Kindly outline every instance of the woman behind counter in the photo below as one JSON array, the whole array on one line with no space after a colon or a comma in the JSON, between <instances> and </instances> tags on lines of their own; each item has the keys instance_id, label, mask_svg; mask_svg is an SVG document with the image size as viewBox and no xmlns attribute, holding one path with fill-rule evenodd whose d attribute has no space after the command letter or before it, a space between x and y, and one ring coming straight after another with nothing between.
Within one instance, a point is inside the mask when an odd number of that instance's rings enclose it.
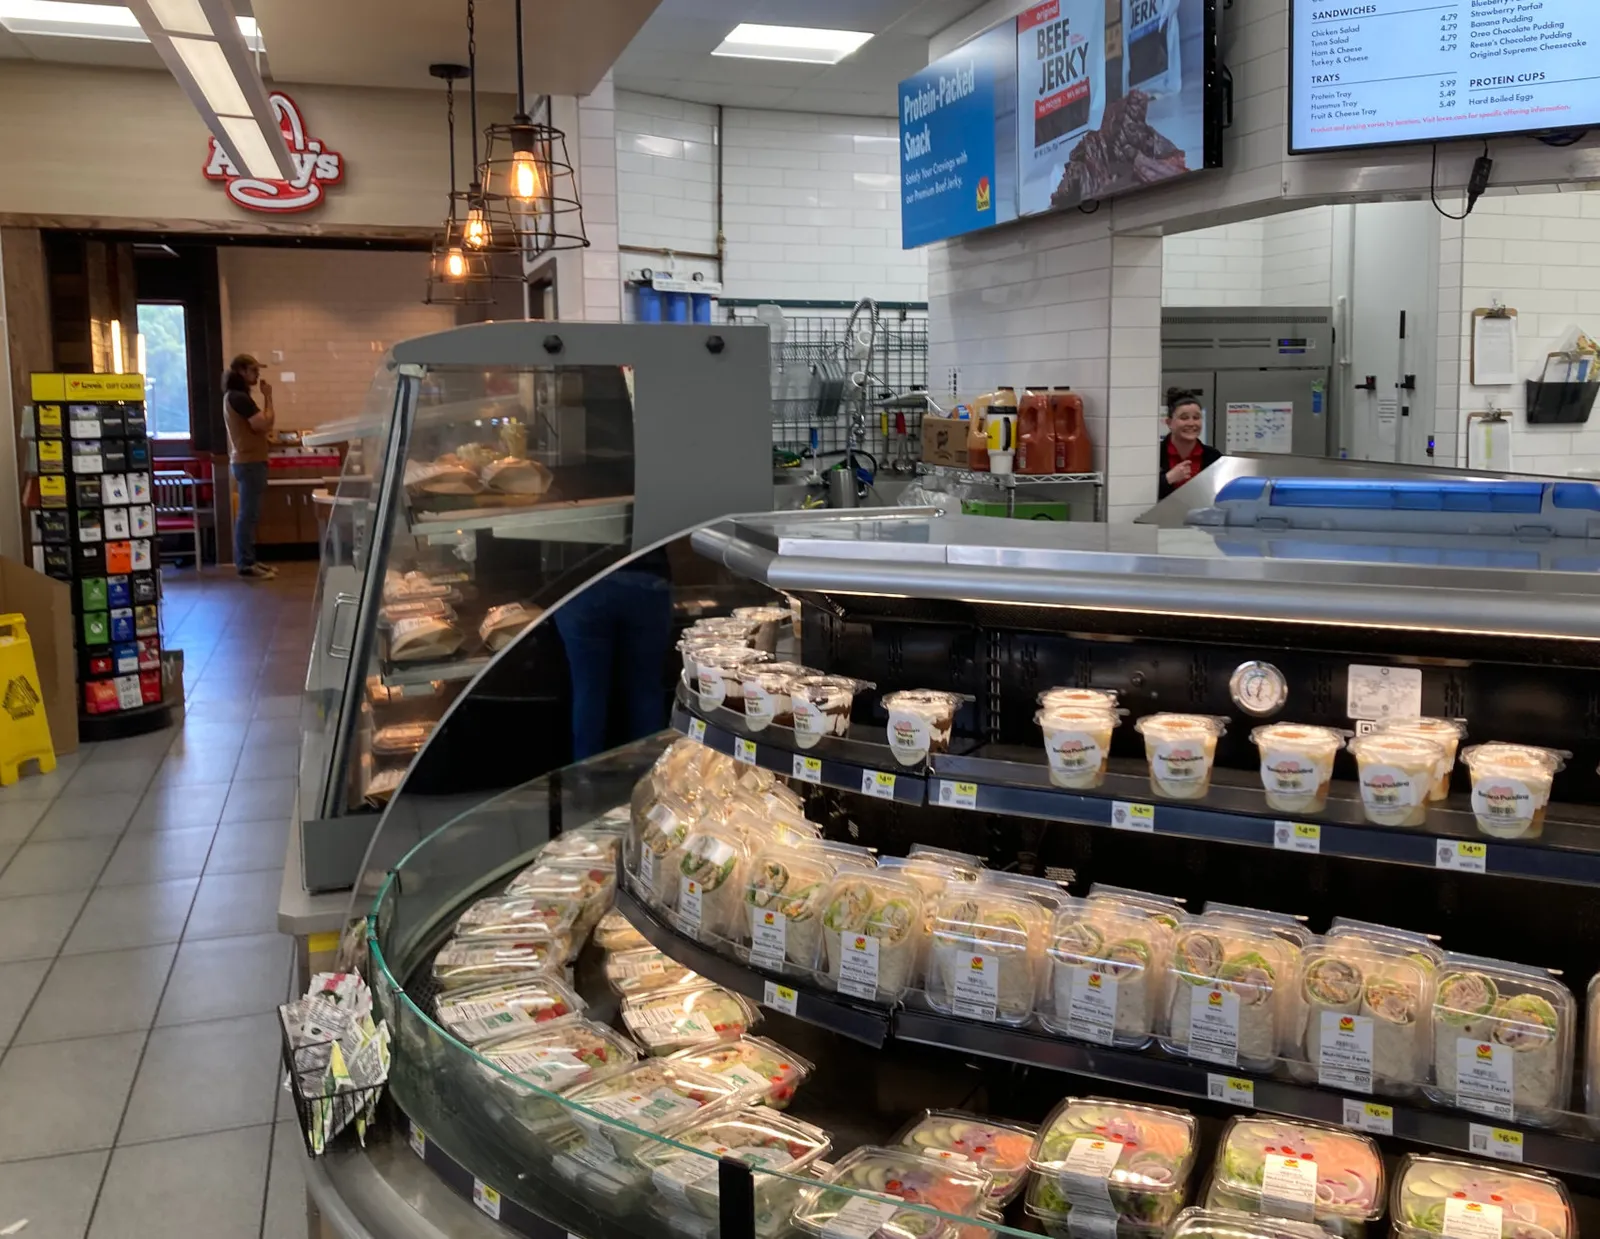
<instances>
[{"instance_id":1,"label":"woman behind counter","mask_svg":"<svg viewBox=\"0 0 1600 1239\"><path fill-rule=\"evenodd\" d=\"M1159 449L1158 500L1163 499L1221 458L1223 452L1200 441L1203 425L1203 413L1198 393L1177 388L1169 388L1166 397L1168 434L1161 439Z\"/></svg>"}]
</instances>

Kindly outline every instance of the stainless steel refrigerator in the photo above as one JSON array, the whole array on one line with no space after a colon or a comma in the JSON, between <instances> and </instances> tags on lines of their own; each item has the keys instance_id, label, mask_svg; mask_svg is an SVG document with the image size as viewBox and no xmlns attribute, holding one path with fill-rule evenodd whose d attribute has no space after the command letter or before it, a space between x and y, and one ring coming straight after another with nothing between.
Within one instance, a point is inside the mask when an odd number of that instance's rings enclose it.
<instances>
[{"instance_id":1,"label":"stainless steel refrigerator","mask_svg":"<svg viewBox=\"0 0 1600 1239\"><path fill-rule=\"evenodd\" d=\"M1255 451L1310 456L1338 455L1338 408L1332 381L1335 346L1332 312L1327 308L1273 307L1172 308L1163 309L1162 342L1163 392L1174 386L1199 392L1206 418L1205 441L1227 452Z\"/></svg>"}]
</instances>

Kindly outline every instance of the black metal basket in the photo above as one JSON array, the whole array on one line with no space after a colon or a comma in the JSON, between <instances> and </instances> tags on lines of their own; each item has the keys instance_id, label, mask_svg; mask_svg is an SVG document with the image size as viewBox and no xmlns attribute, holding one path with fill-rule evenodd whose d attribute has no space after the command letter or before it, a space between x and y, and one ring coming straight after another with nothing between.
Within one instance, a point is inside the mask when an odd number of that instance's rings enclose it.
<instances>
[{"instance_id":1,"label":"black metal basket","mask_svg":"<svg viewBox=\"0 0 1600 1239\"><path fill-rule=\"evenodd\" d=\"M310 1094L305 1090L302 1077L305 1073L320 1072L320 1066L331 1052L332 1040L312 1042L298 1046L294 1045L284 1010L280 1008L281 1059L295 1107L300 1131L308 1156L316 1157L325 1152L367 1107L374 1106L383 1088L382 1084ZM311 1132L324 1128L324 1116L331 1107L333 1114L332 1131L319 1150Z\"/></svg>"}]
</instances>

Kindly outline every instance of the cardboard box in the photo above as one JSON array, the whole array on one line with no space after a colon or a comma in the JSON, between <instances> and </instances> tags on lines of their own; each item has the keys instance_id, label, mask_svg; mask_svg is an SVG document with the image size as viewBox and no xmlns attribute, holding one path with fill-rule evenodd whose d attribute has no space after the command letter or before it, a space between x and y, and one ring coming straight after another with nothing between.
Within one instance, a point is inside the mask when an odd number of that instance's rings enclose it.
<instances>
[{"instance_id":1,"label":"cardboard box","mask_svg":"<svg viewBox=\"0 0 1600 1239\"><path fill-rule=\"evenodd\" d=\"M928 464L965 468L968 462L967 439L971 424L968 420L925 415L922 421L922 461Z\"/></svg>"},{"instance_id":2,"label":"cardboard box","mask_svg":"<svg viewBox=\"0 0 1600 1239\"><path fill-rule=\"evenodd\" d=\"M25 618L55 752L58 757L77 751L78 745L78 695L71 585L44 575L16 560L0 557L0 613L21 613Z\"/></svg>"}]
</instances>

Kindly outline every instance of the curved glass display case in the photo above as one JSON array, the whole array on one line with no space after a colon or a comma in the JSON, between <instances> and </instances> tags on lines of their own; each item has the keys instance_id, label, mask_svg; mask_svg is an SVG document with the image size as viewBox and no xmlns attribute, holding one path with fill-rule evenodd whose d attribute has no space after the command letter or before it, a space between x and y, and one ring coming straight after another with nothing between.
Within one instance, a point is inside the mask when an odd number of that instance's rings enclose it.
<instances>
[{"instance_id":1,"label":"curved glass display case","mask_svg":"<svg viewBox=\"0 0 1600 1239\"><path fill-rule=\"evenodd\" d=\"M628 325L514 322L476 325L402 343L380 365L361 417L308 439L349 443L343 474L328 501L314 645L307 678L299 793L307 890L350 887L377 813L392 798L438 721L470 682L535 618L578 585L640 548L713 516L769 504L769 433L755 411L766 388L767 349L760 328L676 328L659 333ZM488 703L509 689L510 668L502 665L496 692L475 693L468 711L480 719L482 744L503 738L508 721ZM565 675L558 663L545 678L515 684L514 698L562 707ZM571 755L551 752L550 768Z\"/></svg>"},{"instance_id":2,"label":"curved glass display case","mask_svg":"<svg viewBox=\"0 0 1600 1239\"><path fill-rule=\"evenodd\" d=\"M1327 556L1269 550L1257 564L1250 612L1139 610L1140 578L1238 571L1194 531L1078 530L1079 545L1046 547L1034 527L870 510L849 516L778 515L722 521L623 561L526 630L472 688L483 693L500 665L547 663L584 638L562 609L635 610L626 578L664 561L673 635L628 652L643 679L578 680L565 710L524 702L515 739L538 774L507 788L484 773L498 759L453 735L470 695L446 715L373 839L354 906L367 913L368 976L394 1035L390 1125L368 1153L337 1152L315 1174L334 1193L355 1166L417 1166L508 1228L531 1235L975 1239L984 1231L1154 1239L1169 1229L1304 1237L1304 1220L1352 1235L1392 1207L1376 1165L1405 1146L1431 1148L1393 1203L1411 1229L1430 1230L1417 1183L1488 1183L1491 1159L1518 1161L1564 1236L1596 1218L1600 1127L1580 1110L1584 1047L1575 1001L1592 976L1600 934L1589 921L1600 833L1589 795L1600 745L1580 723L1599 674L1583 633L1588 576L1537 579L1540 633L1510 652L1471 616L1441 611L1420 631L1427 595L1397 599L1405 627L1306 623L1308 563L1329 575ZM1569 762L1544 798L1541 828L1507 839L1464 766L1427 765L1421 826L1392 826L1354 754L1342 751L1304 788L1264 765L1251 731L1275 724L1284 753L1301 758L1358 703L1326 686L1374 668L1419 672L1420 706L1484 741L1547 747L1566 728ZM1386 568L1351 560L1331 572L1352 609L1384 598ZM571 759L598 703L605 746ZM1283 690L1268 711L1246 667ZM1272 1160L1314 1149L1309 1177ZM1257 1124L1215 1132L1242 1107L1266 1116ZM1259 1217L1183 1213L1210 1200ZM1521 570L1478 585L1522 592ZM1267 799L1296 793L1295 822Z\"/></svg>"}]
</instances>

